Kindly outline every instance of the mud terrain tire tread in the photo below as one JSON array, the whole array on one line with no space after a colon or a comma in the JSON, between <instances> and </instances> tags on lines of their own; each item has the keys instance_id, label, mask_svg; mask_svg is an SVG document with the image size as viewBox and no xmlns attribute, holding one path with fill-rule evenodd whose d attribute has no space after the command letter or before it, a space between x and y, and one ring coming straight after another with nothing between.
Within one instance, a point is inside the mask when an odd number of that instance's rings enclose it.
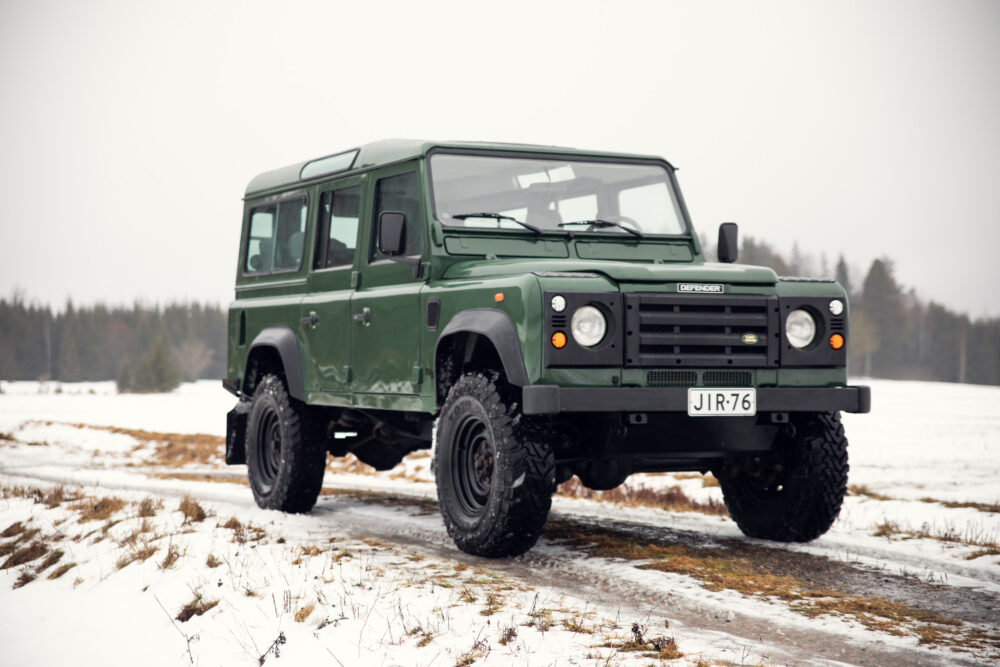
<instances>
[{"instance_id":1,"label":"mud terrain tire tread","mask_svg":"<svg viewBox=\"0 0 1000 667\"><path fill-rule=\"evenodd\" d=\"M816 413L797 420L795 437L774 445L784 450L785 473L781 486L764 490L753 488L753 483L745 476L729 477L723 474L719 480L730 515L744 534L751 537L787 542L808 542L824 534L837 518L847 490L848 466L847 439L838 413Z\"/></svg>"},{"instance_id":2,"label":"mud terrain tire tread","mask_svg":"<svg viewBox=\"0 0 1000 667\"><path fill-rule=\"evenodd\" d=\"M253 494L258 507L292 513L304 513L310 511L315 504L321 488L326 462L326 449L310 417L307 406L290 396L281 377L273 373L262 376L253 393L247 424L246 438L248 474ZM276 413L281 440L280 458L271 488L267 489L267 484L260 466L258 433L260 421L270 413Z\"/></svg>"},{"instance_id":3,"label":"mud terrain tire tread","mask_svg":"<svg viewBox=\"0 0 1000 667\"><path fill-rule=\"evenodd\" d=\"M460 549L469 554L486 557L502 557L522 554L535 545L546 522L555 486L555 465L552 447L542 428L532 420L521 415L514 389L508 386L498 374L468 373L461 376L450 389L436 426L435 472L440 509L449 535ZM474 518L464 511L458 498L452 463L456 451L455 430L469 414L480 418L489 436L495 461L492 486L482 514Z\"/></svg>"}]
</instances>

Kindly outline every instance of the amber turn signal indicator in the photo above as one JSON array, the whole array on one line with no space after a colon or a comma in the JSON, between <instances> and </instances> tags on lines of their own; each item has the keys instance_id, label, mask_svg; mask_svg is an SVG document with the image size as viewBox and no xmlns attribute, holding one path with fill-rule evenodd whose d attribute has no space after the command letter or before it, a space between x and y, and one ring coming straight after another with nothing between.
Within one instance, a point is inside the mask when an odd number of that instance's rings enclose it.
<instances>
[{"instance_id":1,"label":"amber turn signal indicator","mask_svg":"<svg viewBox=\"0 0 1000 667\"><path fill-rule=\"evenodd\" d=\"M829 338L829 344L832 349L836 350L840 350L844 345L844 338L840 333L834 334Z\"/></svg>"},{"instance_id":2,"label":"amber turn signal indicator","mask_svg":"<svg viewBox=\"0 0 1000 667\"><path fill-rule=\"evenodd\" d=\"M558 331L552 334L551 341L553 346L558 349L564 348L568 340L564 332Z\"/></svg>"},{"instance_id":3,"label":"amber turn signal indicator","mask_svg":"<svg viewBox=\"0 0 1000 667\"><path fill-rule=\"evenodd\" d=\"M495 292L494 298L495 302L503 302L504 298L504 293L500 292L496 293Z\"/></svg>"}]
</instances>

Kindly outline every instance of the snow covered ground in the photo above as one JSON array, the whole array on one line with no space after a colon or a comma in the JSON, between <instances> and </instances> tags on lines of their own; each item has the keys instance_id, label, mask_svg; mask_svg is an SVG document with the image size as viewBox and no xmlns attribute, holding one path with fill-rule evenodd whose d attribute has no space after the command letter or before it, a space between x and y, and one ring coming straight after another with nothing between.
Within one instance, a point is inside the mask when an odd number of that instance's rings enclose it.
<instances>
[{"instance_id":1,"label":"snow covered ground","mask_svg":"<svg viewBox=\"0 0 1000 667\"><path fill-rule=\"evenodd\" d=\"M226 468L221 460L224 417L234 400L215 381L189 384L168 395L116 395L113 383L0 383L0 662L5 665L64 664L234 664L433 665L830 664L977 664L1000 658L1000 388L913 382L873 381L873 414L843 416L851 446L851 492L832 531L809 545L777 545L744 538L726 516L703 509L722 496L710 475L633 475L628 494L592 499L557 496L549 525L538 546L524 557L494 562L463 555L452 546L438 517L427 452L417 452L394 471L375 474L357 462L332 460L317 508L307 516L289 516L256 508L244 481L245 467ZM611 502L643 488L681 494L695 511Z\"/></svg>"}]
</instances>

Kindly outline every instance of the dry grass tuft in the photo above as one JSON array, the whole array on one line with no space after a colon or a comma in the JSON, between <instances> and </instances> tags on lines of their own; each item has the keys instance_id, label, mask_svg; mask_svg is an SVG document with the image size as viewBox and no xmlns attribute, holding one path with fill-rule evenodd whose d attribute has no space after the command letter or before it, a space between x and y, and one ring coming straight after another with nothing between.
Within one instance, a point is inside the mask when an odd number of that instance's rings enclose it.
<instances>
[{"instance_id":1,"label":"dry grass tuft","mask_svg":"<svg viewBox=\"0 0 1000 667\"><path fill-rule=\"evenodd\" d=\"M48 551L48 547L41 542L36 541L25 547L14 550L2 565L0 565L0 570L8 569L14 567L33 561L45 555Z\"/></svg>"},{"instance_id":2,"label":"dry grass tuft","mask_svg":"<svg viewBox=\"0 0 1000 667\"><path fill-rule=\"evenodd\" d=\"M35 569L36 573L39 574L55 564L63 557L64 553L62 550L55 550L50 552L42 562Z\"/></svg>"},{"instance_id":3,"label":"dry grass tuft","mask_svg":"<svg viewBox=\"0 0 1000 667\"><path fill-rule=\"evenodd\" d=\"M87 498L81 501L75 508L80 514L79 523L85 523L91 521L102 521L107 520L114 514L122 510L127 504L125 500L115 497L104 497L102 498Z\"/></svg>"},{"instance_id":4,"label":"dry grass tuft","mask_svg":"<svg viewBox=\"0 0 1000 667\"><path fill-rule=\"evenodd\" d=\"M32 568L25 568L19 572L19 575L12 588L15 589L22 587L36 578L38 572Z\"/></svg>"},{"instance_id":5,"label":"dry grass tuft","mask_svg":"<svg viewBox=\"0 0 1000 667\"><path fill-rule=\"evenodd\" d=\"M94 429L129 436L143 443L154 447L154 463L164 466L176 467L191 463L204 464L221 461L225 438L218 436L203 434L185 434L154 432L109 426L101 426L76 423L71 425L78 428Z\"/></svg>"},{"instance_id":6,"label":"dry grass tuft","mask_svg":"<svg viewBox=\"0 0 1000 667\"><path fill-rule=\"evenodd\" d=\"M20 534L26 529L20 521L17 521L8 526L1 534L0 532L0 537L5 538L12 537Z\"/></svg>"},{"instance_id":7,"label":"dry grass tuft","mask_svg":"<svg viewBox=\"0 0 1000 667\"><path fill-rule=\"evenodd\" d=\"M241 530L243 527L240 521L234 516L226 521L221 527L234 530Z\"/></svg>"},{"instance_id":8,"label":"dry grass tuft","mask_svg":"<svg viewBox=\"0 0 1000 667\"><path fill-rule=\"evenodd\" d=\"M215 568L222 564L222 561L217 558L213 553L209 553L206 559L206 566L210 568Z\"/></svg>"},{"instance_id":9,"label":"dry grass tuft","mask_svg":"<svg viewBox=\"0 0 1000 667\"><path fill-rule=\"evenodd\" d=\"M58 579L71 569L77 565L74 561L70 563L66 563L62 565L57 568L49 575L48 579L53 580Z\"/></svg>"},{"instance_id":10,"label":"dry grass tuft","mask_svg":"<svg viewBox=\"0 0 1000 667\"><path fill-rule=\"evenodd\" d=\"M870 490L866 485L849 485L848 490L849 494L852 495L865 497L881 501L886 501L895 500L895 498Z\"/></svg>"},{"instance_id":11,"label":"dry grass tuft","mask_svg":"<svg viewBox=\"0 0 1000 667\"><path fill-rule=\"evenodd\" d=\"M141 545L134 544L130 546L126 554L120 557L116 564L116 568L120 570L134 562L143 562L150 558L158 551L158 547L148 542L146 542Z\"/></svg>"},{"instance_id":12,"label":"dry grass tuft","mask_svg":"<svg viewBox=\"0 0 1000 667\"><path fill-rule=\"evenodd\" d=\"M480 611L480 615L485 616L492 616L501 610L504 603L504 598L496 593L491 591L487 595L485 602L486 606Z\"/></svg>"},{"instance_id":13,"label":"dry grass tuft","mask_svg":"<svg viewBox=\"0 0 1000 667\"><path fill-rule=\"evenodd\" d=\"M728 511L723 502L711 498L706 502L697 501L690 498L677 486L662 490L639 487L620 486L609 491L595 491L584 486L578 478L574 477L558 487L557 495L575 498L581 498L632 506L650 507L679 512L695 512L717 516L728 516Z\"/></svg>"},{"instance_id":14,"label":"dry grass tuft","mask_svg":"<svg viewBox=\"0 0 1000 667\"><path fill-rule=\"evenodd\" d=\"M195 593L194 598L181 609L175 619L181 622L186 622L193 617L202 615L213 608L218 604L218 600L212 601L206 601L200 593Z\"/></svg>"},{"instance_id":15,"label":"dry grass tuft","mask_svg":"<svg viewBox=\"0 0 1000 667\"><path fill-rule=\"evenodd\" d=\"M198 502L189 496L185 496L180 502L178 509L185 517L185 523L194 522L200 522L204 520L207 515L205 511Z\"/></svg>"},{"instance_id":16,"label":"dry grass tuft","mask_svg":"<svg viewBox=\"0 0 1000 667\"><path fill-rule=\"evenodd\" d=\"M517 630L516 626L506 626L501 632L498 642L502 645L506 645L517 638Z\"/></svg>"},{"instance_id":17,"label":"dry grass tuft","mask_svg":"<svg viewBox=\"0 0 1000 667\"><path fill-rule=\"evenodd\" d=\"M168 546L168 550L163 560L159 565L159 569L164 570L168 569L173 566L182 555L180 551L175 545L171 544Z\"/></svg>"},{"instance_id":18,"label":"dry grass tuft","mask_svg":"<svg viewBox=\"0 0 1000 667\"><path fill-rule=\"evenodd\" d=\"M485 640L476 640L470 649L459 656L456 661L455 667L466 667L473 664L477 660L486 657L489 653L489 646Z\"/></svg>"},{"instance_id":19,"label":"dry grass tuft","mask_svg":"<svg viewBox=\"0 0 1000 667\"><path fill-rule=\"evenodd\" d=\"M918 500L925 503L932 503L939 504L948 508L968 508L975 509L981 512L988 513L1000 513L1000 502L992 503L985 503L966 501L946 501L927 497L923 497Z\"/></svg>"},{"instance_id":20,"label":"dry grass tuft","mask_svg":"<svg viewBox=\"0 0 1000 667\"><path fill-rule=\"evenodd\" d=\"M300 609L295 613L294 618L295 622L300 623L304 622L312 613L314 611L315 605L313 604L308 604Z\"/></svg>"},{"instance_id":21,"label":"dry grass tuft","mask_svg":"<svg viewBox=\"0 0 1000 667\"><path fill-rule=\"evenodd\" d=\"M138 503L137 512L137 516L141 518L146 518L155 516L158 510L163 509L163 503L161 499L146 498Z\"/></svg>"}]
</instances>

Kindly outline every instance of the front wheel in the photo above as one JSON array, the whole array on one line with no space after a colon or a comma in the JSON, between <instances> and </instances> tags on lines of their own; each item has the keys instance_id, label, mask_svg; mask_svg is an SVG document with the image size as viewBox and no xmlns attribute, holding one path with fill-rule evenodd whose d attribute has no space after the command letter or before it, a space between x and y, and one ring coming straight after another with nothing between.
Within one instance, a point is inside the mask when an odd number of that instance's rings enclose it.
<instances>
[{"instance_id":1,"label":"front wheel","mask_svg":"<svg viewBox=\"0 0 1000 667\"><path fill-rule=\"evenodd\" d=\"M512 398L513 390L498 378L490 378L478 372L461 376L450 390L437 423L435 465L439 504L448 533L462 551L476 556L499 557L523 554L535 544L546 521L555 487L554 456L542 430L533 428Z\"/></svg>"},{"instance_id":2,"label":"front wheel","mask_svg":"<svg viewBox=\"0 0 1000 667\"><path fill-rule=\"evenodd\" d=\"M848 463L847 448L848 444L838 413L816 413L793 419L791 431L779 436L771 452L760 457L725 466L718 477L730 515L745 535L752 537L787 542L807 542L817 538L828 530L838 516L847 488Z\"/></svg>"},{"instance_id":3,"label":"front wheel","mask_svg":"<svg viewBox=\"0 0 1000 667\"><path fill-rule=\"evenodd\" d=\"M248 472L251 489L259 507L293 513L307 512L314 506L321 488L326 462L326 451L318 437L311 433L309 417L306 406L289 395L281 377L268 373L258 384L252 397L247 423L246 437Z\"/></svg>"}]
</instances>

